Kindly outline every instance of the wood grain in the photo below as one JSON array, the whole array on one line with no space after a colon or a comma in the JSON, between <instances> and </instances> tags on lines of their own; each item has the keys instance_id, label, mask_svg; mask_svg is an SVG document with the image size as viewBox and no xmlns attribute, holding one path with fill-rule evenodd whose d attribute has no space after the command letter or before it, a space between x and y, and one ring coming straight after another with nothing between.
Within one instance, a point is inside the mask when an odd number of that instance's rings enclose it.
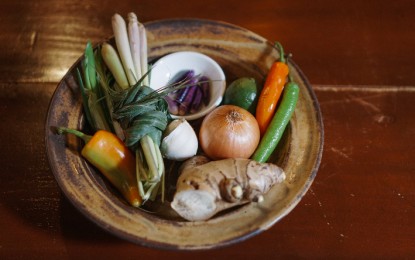
<instances>
[{"instance_id":1,"label":"wood grain","mask_svg":"<svg viewBox=\"0 0 415 260\"><path fill-rule=\"evenodd\" d=\"M413 159L415 128L413 101L415 97L415 79L413 75L415 55L415 20L413 3L409 0L393 1L356 0L344 1L317 0L313 1L242 1L226 0L186 1L116 1L104 1L2 0L0 4L0 162L2 168L0 175L0 258L75 258L106 257L159 259L163 257L173 259L191 259L234 258L238 259L309 258L413 258L415 254L415 163ZM178 17L192 17L224 21L244 27L268 39L281 41L311 82L320 102L325 125L325 148L320 169L310 191L290 214L266 232L238 244L217 250L190 253L157 250L132 244L116 238L96 226L77 211L62 194L55 181L46 159L44 139L44 124L49 103L57 83L81 54L88 39L95 43L111 36L110 17L115 11L125 15L128 11L135 11L143 22Z\"/></svg>"},{"instance_id":2,"label":"wood grain","mask_svg":"<svg viewBox=\"0 0 415 260\"><path fill-rule=\"evenodd\" d=\"M415 19L412 14L414 9L410 0L394 1L364 1L354 0L343 2L324 0L314 1L312 5L307 1L244 1L218 1L192 2L183 0L166 3L165 1L121 1L117 7L113 7L112 1L64 1L47 0L41 1L13 1L7 0L1 2L0 47L3 50L0 55L0 77L9 82L57 82L81 54L86 41L90 40L95 43L112 35L110 17L115 12L125 15L130 11L135 11L142 22L179 17L192 17L225 21L244 27L268 39L281 41L293 56L313 84L345 84L414 85L412 74L414 55L412 48L415 44Z\"/></svg>"}]
</instances>

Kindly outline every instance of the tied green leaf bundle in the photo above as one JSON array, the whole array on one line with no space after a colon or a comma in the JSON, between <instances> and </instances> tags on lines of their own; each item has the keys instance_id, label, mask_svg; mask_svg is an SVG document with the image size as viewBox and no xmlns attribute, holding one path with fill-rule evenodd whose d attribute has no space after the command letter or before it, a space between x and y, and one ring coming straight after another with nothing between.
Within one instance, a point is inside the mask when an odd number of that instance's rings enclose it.
<instances>
[{"instance_id":1,"label":"tied green leaf bundle","mask_svg":"<svg viewBox=\"0 0 415 260\"><path fill-rule=\"evenodd\" d=\"M116 94L114 106L114 116L120 123L125 132L125 144L131 149L136 152L136 167L140 193L144 201L155 197L160 186L160 181L164 180L164 174L165 172L163 159L159 148L160 146L162 133L165 129L168 122L167 105L162 96L156 93L149 87L140 85L142 78L138 83L127 90L122 91ZM162 201L164 198L164 187L162 184Z\"/></svg>"}]
</instances>

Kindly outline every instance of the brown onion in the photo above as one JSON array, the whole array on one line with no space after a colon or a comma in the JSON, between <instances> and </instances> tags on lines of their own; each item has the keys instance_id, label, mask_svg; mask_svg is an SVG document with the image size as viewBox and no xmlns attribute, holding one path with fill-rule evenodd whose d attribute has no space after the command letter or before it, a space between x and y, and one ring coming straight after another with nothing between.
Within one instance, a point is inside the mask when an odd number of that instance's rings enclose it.
<instances>
[{"instance_id":1,"label":"brown onion","mask_svg":"<svg viewBox=\"0 0 415 260\"><path fill-rule=\"evenodd\" d=\"M258 124L253 115L246 110L237 106L231 105L224 105L217 108L205 117L202 123L199 134L199 140L202 150L212 159L237 158L249 158L254 152L260 140L260 133Z\"/></svg>"}]
</instances>

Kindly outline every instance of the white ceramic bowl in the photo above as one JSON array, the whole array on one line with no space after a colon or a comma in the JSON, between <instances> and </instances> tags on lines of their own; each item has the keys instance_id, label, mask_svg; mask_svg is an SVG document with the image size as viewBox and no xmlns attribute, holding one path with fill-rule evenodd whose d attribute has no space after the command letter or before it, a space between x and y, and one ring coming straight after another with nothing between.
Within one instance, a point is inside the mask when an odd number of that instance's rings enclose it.
<instances>
[{"instance_id":1,"label":"white ceramic bowl","mask_svg":"<svg viewBox=\"0 0 415 260\"><path fill-rule=\"evenodd\" d=\"M179 52L175 52L167 55L159 59L153 66L151 73L150 87L155 90L167 85L172 78L178 73L187 70L193 70L196 75L206 76L211 80L210 89L210 102L205 106L203 105L199 112L182 116L172 115L173 118L184 118L187 120L194 120L204 116L210 112L221 103L226 86L225 75L218 63L208 56L201 53L188 51L183 51Z\"/></svg>"}]
</instances>

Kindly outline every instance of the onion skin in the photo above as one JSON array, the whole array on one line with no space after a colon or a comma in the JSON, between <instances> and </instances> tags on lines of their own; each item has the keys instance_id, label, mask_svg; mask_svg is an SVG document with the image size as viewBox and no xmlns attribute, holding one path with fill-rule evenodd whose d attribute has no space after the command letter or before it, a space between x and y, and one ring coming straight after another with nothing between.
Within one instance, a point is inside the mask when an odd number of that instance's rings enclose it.
<instances>
[{"instance_id":1,"label":"onion skin","mask_svg":"<svg viewBox=\"0 0 415 260\"><path fill-rule=\"evenodd\" d=\"M218 107L206 116L202 123L199 134L199 140L201 148L207 156L214 160L230 158L250 158L258 145L260 140L260 132L258 124L253 115L246 110L237 106L231 105L224 105L219 107Z\"/></svg>"}]
</instances>

